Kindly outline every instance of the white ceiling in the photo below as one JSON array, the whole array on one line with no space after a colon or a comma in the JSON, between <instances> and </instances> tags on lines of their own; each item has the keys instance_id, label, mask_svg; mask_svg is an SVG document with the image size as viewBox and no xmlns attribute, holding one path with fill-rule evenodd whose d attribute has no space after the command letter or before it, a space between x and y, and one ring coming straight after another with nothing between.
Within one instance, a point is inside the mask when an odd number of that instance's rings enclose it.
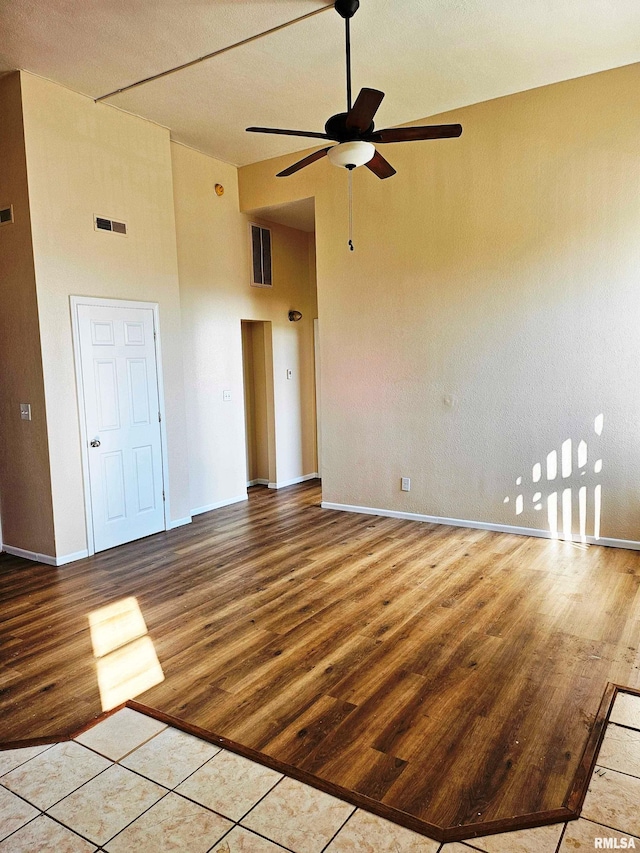
<instances>
[{"instance_id":1,"label":"white ceiling","mask_svg":"<svg viewBox=\"0 0 640 853\"><path fill-rule=\"evenodd\" d=\"M375 119L378 127L391 126L518 91L640 61L640 2L636 0L467 0L364 0L352 23L354 94L363 86L382 89L387 95ZM238 166L310 147L307 139L246 134L245 126L260 125L321 131L328 116L345 109L344 22L330 7L315 16L180 72L111 98L106 102L169 127L174 139ZM141 79L228 46L326 6L323 0L100 0L4 0L0 4L0 73L19 67L96 98Z\"/></svg>"}]
</instances>

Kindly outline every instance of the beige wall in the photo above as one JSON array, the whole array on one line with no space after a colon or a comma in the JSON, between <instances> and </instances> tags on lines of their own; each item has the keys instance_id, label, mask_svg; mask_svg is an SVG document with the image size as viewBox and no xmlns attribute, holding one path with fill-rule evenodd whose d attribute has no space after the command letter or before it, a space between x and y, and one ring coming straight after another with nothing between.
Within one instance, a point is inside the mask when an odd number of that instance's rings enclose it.
<instances>
[{"instance_id":1,"label":"beige wall","mask_svg":"<svg viewBox=\"0 0 640 853\"><path fill-rule=\"evenodd\" d=\"M593 494L597 483L602 485L602 537L640 540L640 458L639 429L640 321L640 205L639 110L640 66L635 65L473 106L433 120L462 122L464 129L461 139L383 146L398 175L382 183L364 168L354 174L355 253L347 251L347 175L323 161L286 180L272 177L292 156L240 169L241 207L247 209L315 195L322 377L323 495L325 501L548 530L546 503L549 495L572 489L574 532L579 529L576 495L583 485L588 488L588 533L593 533ZM572 475L534 483L531 470L567 439L572 439ZM577 471L576 447L582 439L588 443L588 465ZM603 435L594 434L594 418L604 413ZM412 477L411 492L400 492L400 476ZM517 494L523 494L523 512L515 514ZM602 458L602 474L594 474L594 461ZM540 490L539 511L532 496Z\"/></svg>"},{"instance_id":2,"label":"beige wall","mask_svg":"<svg viewBox=\"0 0 640 853\"><path fill-rule=\"evenodd\" d=\"M271 320L275 424L276 482L283 483L315 472L315 415L313 405L313 319L316 315L315 289L309 274L308 234L271 223L273 246L273 289L250 287L248 219L238 211L237 169L174 143L172 151L179 268L184 335L185 372L190 456L191 509L198 511L235 499L240 499L246 494L246 469L241 320ZM305 318L297 323L288 322L288 310L299 309ZM224 185L225 193L220 198L214 194L215 182ZM223 390L231 391L231 401L223 402ZM293 370L293 379L286 380L286 368Z\"/></svg>"},{"instance_id":3,"label":"beige wall","mask_svg":"<svg viewBox=\"0 0 640 853\"><path fill-rule=\"evenodd\" d=\"M80 552L87 546L69 298L72 294L155 302L159 303L170 480L171 519L189 516L188 482L181 331L169 134L165 129L117 111L29 74L22 74L23 104L37 290L44 371L57 556ZM126 238L93 230L94 213L126 221L129 229Z\"/></svg>"},{"instance_id":4,"label":"beige wall","mask_svg":"<svg viewBox=\"0 0 640 853\"><path fill-rule=\"evenodd\" d=\"M0 78L0 148L2 155L0 170L0 207L13 206L15 223L0 226L0 491L2 497L2 541L8 546L49 556L55 554L52 501L49 480L49 461L45 405L33 255L32 248L22 112L20 76L18 72ZM20 420L20 402L31 403L32 421Z\"/></svg>"},{"instance_id":5,"label":"beige wall","mask_svg":"<svg viewBox=\"0 0 640 853\"><path fill-rule=\"evenodd\" d=\"M273 224L274 288L270 290L249 287L247 217L239 213L237 169L170 142L168 132L26 74L21 75L36 281L26 225L0 229L1 284L9 294L1 354L13 377L2 401L32 402L35 419L27 426L2 409L3 429L17 453L0 461L4 540L14 546L50 554L52 543L51 510L46 479L49 443L56 555L63 556L86 548L78 424L68 295L83 294L159 302L164 362L172 518L244 496L246 474L241 319L272 321L272 339L275 478L280 484L316 471L312 320L316 314L314 265L317 269L322 363L323 497L328 502L545 529L547 497L571 489L574 531L578 529L577 494L585 486L591 520L595 485L602 485L602 536L640 541L640 452L636 438L640 415L638 388L640 299L636 281L640 258L639 66L632 66L478 105L435 119L461 121L465 131L459 140L384 146L399 174L384 183L362 168L354 174L355 253L347 251L346 174L321 161L286 181L273 176L292 156L247 167L239 171L241 208L245 211L315 195L317 230L315 266L308 234ZM24 158L19 155L18 76L2 79L3 134L16 165L0 174L0 184L25 206ZM533 483L532 468L572 440L572 475ZM129 222L127 239L93 231L95 212ZM588 464L576 470L579 441L588 441ZM19 460L29 457L28 483L21 477ZM303 311L300 324L287 321L291 307ZM400 476L412 477L411 492L400 492ZM593 419L604 413L604 431L596 436ZM24 323L26 341L17 342L18 319ZM223 198L213 194L216 181L226 186ZM34 313L39 310L42 359ZM516 515L517 495L523 495L523 511ZM41 361L47 412L44 419Z\"/></svg>"}]
</instances>

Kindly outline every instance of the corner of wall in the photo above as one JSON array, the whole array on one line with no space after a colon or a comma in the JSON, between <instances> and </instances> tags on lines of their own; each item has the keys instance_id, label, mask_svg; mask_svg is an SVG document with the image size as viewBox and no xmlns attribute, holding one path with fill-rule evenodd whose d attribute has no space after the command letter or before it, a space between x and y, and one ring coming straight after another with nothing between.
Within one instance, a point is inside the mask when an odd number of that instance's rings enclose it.
<instances>
[{"instance_id":1,"label":"corner of wall","mask_svg":"<svg viewBox=\"0 0 640 853\"><path fill-rule=\"evenodd\" d=\"M3 154L3 168L0 172L0 204L13 206L14 221L3 226L0 235L0 297L2 304L0 315L0 372L3 378L0 385L0 490L2 497L2 533L4 545L36 552L55 554L55 541L40 329L38 313L23 110L22 73L15 72L0 78L0 144ZM22 420L19 403L30 404L30 420Z\"/></svg>"}]
</instances>

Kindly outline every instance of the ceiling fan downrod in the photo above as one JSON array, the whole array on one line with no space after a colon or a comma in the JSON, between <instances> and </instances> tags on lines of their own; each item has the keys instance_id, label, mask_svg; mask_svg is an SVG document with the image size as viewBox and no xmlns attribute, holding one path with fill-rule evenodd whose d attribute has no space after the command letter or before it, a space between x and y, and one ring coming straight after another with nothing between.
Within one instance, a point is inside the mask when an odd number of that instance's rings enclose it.
<instances>
[{"instance_id":1,"label":"ceiling fan downrod","mask_svg":"<svg viewBox=\"0 0 640 853\"><path fill-rule=\"evenodd\" d=\"M336 0L334 7L340 16L344 18L345 22L346 63L347 102L347 112L351 111L352 105L351 57L350 26L350 20L359 8L359 0Z\"/></svg>"}]
</instances>

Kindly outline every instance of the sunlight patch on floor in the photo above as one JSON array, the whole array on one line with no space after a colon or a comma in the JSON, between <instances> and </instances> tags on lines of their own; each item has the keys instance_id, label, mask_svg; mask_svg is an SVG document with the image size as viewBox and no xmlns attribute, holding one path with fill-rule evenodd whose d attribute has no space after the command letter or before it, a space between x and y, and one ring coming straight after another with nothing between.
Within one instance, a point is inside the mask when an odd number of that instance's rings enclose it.
<instances>
[{"instance_id":1,"label":"sunlight patch on floor","mask_svg":"<svg viewBox=\"0 0 640 853\"><path fill-rule=\"evenodd\" d=\"M97 677L103 711L109 710L140 694L163 681L164 674L151 639L147 633L147 627L136 598L128 597L91 612L88 616L92 645L96 662Z\"/></svg>"}]
</instances>

